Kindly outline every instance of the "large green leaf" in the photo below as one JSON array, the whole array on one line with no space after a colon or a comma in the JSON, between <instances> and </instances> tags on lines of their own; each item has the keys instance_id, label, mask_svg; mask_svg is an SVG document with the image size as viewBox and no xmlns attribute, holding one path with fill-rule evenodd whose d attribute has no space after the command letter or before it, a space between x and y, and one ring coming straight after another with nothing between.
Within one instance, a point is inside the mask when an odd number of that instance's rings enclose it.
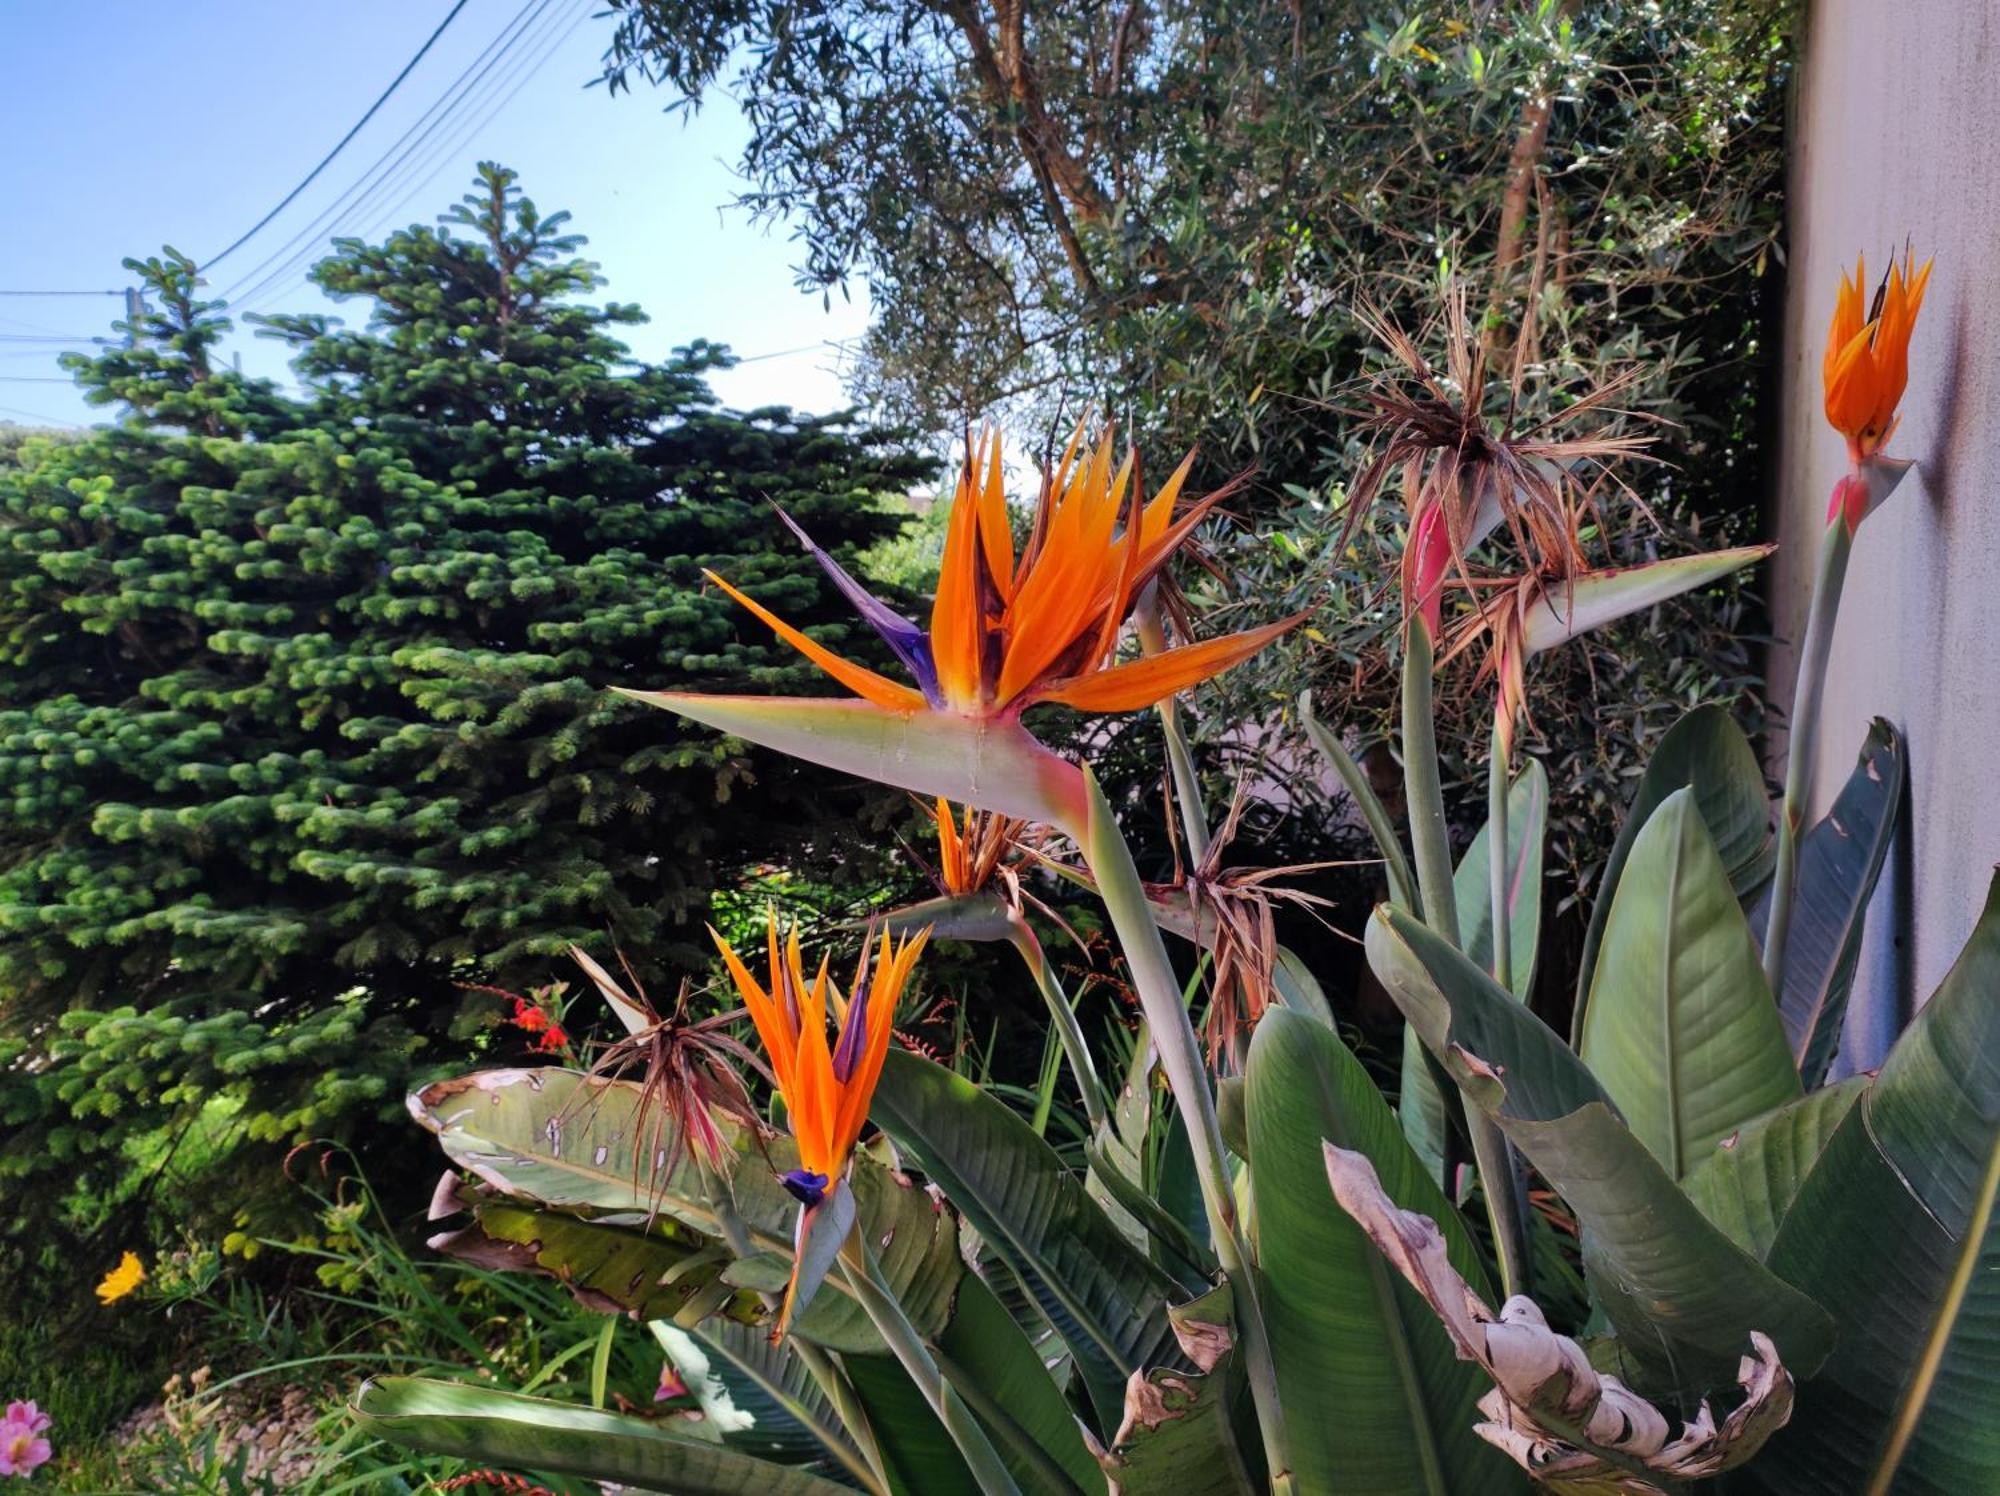
<instances>
[{"instance_id":1,"label":"large green leaf","mask_svg":"<svg viewBox=\"0 0 2000 1496\"><path fill-rule=\"evenodd\" d=\"M1173 1355L1172 1331L1165 1312L1172 1281L1123 1236L1050 1147L1020 1117L962 1077L914 1054L892 1050L882 1073L870 1115L906 1151L1022 1281L1068 1348L1105 1430L1117 1425L1128 1376Z\"/></svg>"},{"instance_id":2,"label":"large green leaf","mask_svg":"<svg viewBox=\"0 0 2000 1496\"><path fill-rule=\"evenodd\" d=\"M706 1171L687 1148L676 1149L662 1110L648 1107L639 1086L562 1069L490 1070L436 1083L410 1097L411 1110L460 1168L519 1201L595 1214L604 1225L635 1227L658 1215L676 1220L720 1242L739 1231L749 1253L722 1269L726 1283L771 1294L783 1289L789 1275L798 1206L779 1183L778 1173L796 1163L795 1146L787 1136L760 1141L726 1117L713 1118L725 1150L719 1169ZM934 1335L945 1325L963 1268L953 1219L923 1193L865 1156L856 1159L850 1179L861 1223L877 1243L882 1270L921 1334ZM884 1344L836 1277L800 1319L795 1332L838 1351L882 1352Z\"/></svg>"},{"instance_id":3,"label":"large green leaf","mask_svg":"<svg viewBox=\"0 0 2000 1496\"><path fill-rule=\"evenodd\" d=\"M749 1454L786 1465L810 1465L824 1473L832 1447L837 1446L850 1458L859 1458L835 1411L800 1360L792 1340L773 1344L762 1329L713 1321L691 1330L656 1321L651 1327L666 1356L701 1409L706 1427L722 1442Z\"/></svg>"},{"instance_id":4,"label":"large green leaf","mask_svg":"<svg viewBox=\"0 0 2000 1496\"><path fill-rule=\"evenodd\" d=\"M730 1258L721 1246L671 1219L619 1224L536 1207L489 1194L469 1194L472 1223L434 1236L428 1244L435 1250L487 1267L554 1277L587 1307L644 1319L677 1320L690 1311L698 1317L723 1310L736 1292L724 1283L722 1296L715 1292ZM756 1309L744 1304L744 1312L754 1316Z\"/></svg>"},{"instance_id":5,"label":"large green leaf","mask_svg":"<svg viewBox=\"0 0 2000 1496\"><path fill-rule=\"evenodd\" d=\"M1587 1275L1640 1386L1693 1393L1731 1381L1752 1329L1770 1334L1795 1376L1808 1376L1827 1353L1833 1327L1817 1304L1782 1281L1706 1219L1623 1122L1598 1083L1560 1037L1432 931L1396 911L1383 907L1370 923L1366 944L1373 969L1426 1044L1442 1060L1470 1102L1483 1108L1574 1210L1581 1226Z\"/></svg>"},{"instance_id":6,"label":"large green leaf","mask_svg":"<svg viewBox=\"0 0 2000 1496\"><path fill-rule=\"evenodd\" d=\"M1239 1434L1255 1416L1234 1343L1233 1293L1226 1284L1170 1311L1177 1333L1197 1372L1177 1367L1159 1367L1129 1382L1122 1419L1100 1460L1120 1496L1257 1496L1272 1489L1253 1465L1257 1457L1254 1438L1247 1443Z\"/></svg>"},{"instance_id":7,"label":"large green leaf","mask_svg":"<svg viewBox=\"0 0 2000 1496\"><path fill-rule=\"evenodd\" d=\"M1901 738L1886 720L1877 718L1871 725L1858 763L1827 817L1809 831L1799 844L1796 888L1780 1003L1785 1031L1806 1087L1819 1085L1836 1054L1863 933L1864 919L1895 830L1907 771Z\"/></svg>"},{"instance_id":8,"label":"large green leaf","mask_svg":"<svg viewBox=\"0 0 2000 1496\"><path fill-rule=\"evenodd\" d=\"M1773 1268L1826 1305L1841 1325L1836 1352L1800 1400L1799 1415L1755 1469L1769 1490L1786 1492L1869 1491L1896 1428L1907 1428L1894 1487L1897 1492L1956 1493L2000 1489L2000 1419L1995 1419L1995 1367L2000 1365L2000 1293L1993 1288L1994 1232L1990 1195L1995 1145L2000 1141L2000 880L1996 880L1972 937L1940 988L1899 1040L1874 1085L1840 1124L1784 1220L1768 1257ZM1921 1407L1906 1404L1916 1369L1929 1366ZM1961 1273L1969 1273L1966 1290L1954 1305L1950 1289Z\"/></svg>"},{"instance_id":9,"label":"large green leaf","mask_svg":"<svg viewBox=\"0 0 2000 1496\"><path fill-rule=\"evenodd\" d=\"M352 1411L367 1432L406 1447L466 1458L483 1464L577 1475L680 1496L841 1496L848 1488L806 1471L759 1459L716 1442L690 1437L658 1422L444 1380L392 1377L367 1381L353 1400Z\"/></svg>"},{"instance_id":10,"label":"large green leaf","mask_svg":"<svg viewBox=\"0 0 2000 1496\"><path fill-rule=\"evenodd\" d=\"M1290 1012L1273 1010L1258 1025L1247 1064L1246 1107L1255 1206L1253 1231L1294 1476L1300 1496L1424 1493L1439 1496L1523 1489L1513 1464L1474 1434L1476 1403L1488 1385L1476 1367L1460 1359L1431 1309L1391 1268L1360 1226L1334 1205L1325 1186L1325 1141L1368 1155L1397 1203L1443 1223L1456 1269L1471 1282L1484 1283L1478 1254L1454 1211L1398 1130L1397 1123L1366 1071L1334 1033Z\"/></svg>"},{"instance_id":11,"label":"large green leaf","mask_svg":"<svg viewBox=\"0 0 2000 1496\"><path fill-rule=\"evenodd\" d=\"M1835 1130L1872 1082L1872 1077L1855 1076L1835 1086L1813 1091L1747 1124L1698 1163L1681 1183L1701 1211L1733 1240L1760 1259L1766 1257L1787 1211Z\"/></svg>"},{"instance_id":12,"label":"large green leaf","mask_svg":"<svg viewBox=\"0 0 2000 1496\"><path fill-rule=\"evenodd\" d=\"M961 1284L951 1321L935 1343L935 1352L948 1377L992 1434L994 1443L1025 1493L1056 1487L1059 1479L1084 1496L1103 1496L1107 1483L1057 1382L993 1291L977 1275L969 1274Z\"/></svg>"},{"instance_id":13,"label":"large green leaf","mask_svg":"<svg viewBox=\"0 0 2000 1496\"><path fill-rule=\"evenodd\" d=\"M1743 733L1723 707L1711 704L1692 709L1663 735L1647 763L1599 881L1581 955L1572 1035L1581 1034L1605 923L1633 842L1659 805L1671 794L1689 786L1739 899L1747 896L1769 877L1775 858L1768 797L1759 759Z\"/></svg>"},{"instance_id":14,"label":"large green leaf","mask_svg":"<svg viewBox=\"0 0 2000 1496\"><path fill-rule=\"evenodd\" d=\"M843 1365L875 1436L892 1496L930 1496L931 1492L976 1493L977 1484L945 1427L901 1365L888 1356L847 1357Z\"/></svg>"},{"instance_id":15,"label":"large green leaf","mask_svg":"<svg viewBox=\"0 0 2000 1496\"><path fill-rule=\"evenodd\" d=\"M1689 788L1662 801L1636 839L1617 888L1599 954L1578 1052L1634 1132L1675 1179L1683 1176L1744 1123L1799 1096L1800 1079L1759 962L1756 944Z\"/></svg>"}]
</instances>

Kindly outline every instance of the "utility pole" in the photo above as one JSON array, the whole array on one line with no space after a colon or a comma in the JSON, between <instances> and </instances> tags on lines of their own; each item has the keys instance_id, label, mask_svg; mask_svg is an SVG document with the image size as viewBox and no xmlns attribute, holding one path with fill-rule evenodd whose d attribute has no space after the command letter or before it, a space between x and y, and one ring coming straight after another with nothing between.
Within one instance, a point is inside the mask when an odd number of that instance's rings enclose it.
<instances>
[{"instance_id":1,"label":"utility pole","mask_svg":"<svg viewBox=\"0 0 2000 1496\"><path fill-rule=\"evenodd\" d=\"M146 310L142 291L136 287L127 287L124 292L126 316L128 326L127 347L136 347L140 339L140 322Z\"/></svg>"}]
</instances>

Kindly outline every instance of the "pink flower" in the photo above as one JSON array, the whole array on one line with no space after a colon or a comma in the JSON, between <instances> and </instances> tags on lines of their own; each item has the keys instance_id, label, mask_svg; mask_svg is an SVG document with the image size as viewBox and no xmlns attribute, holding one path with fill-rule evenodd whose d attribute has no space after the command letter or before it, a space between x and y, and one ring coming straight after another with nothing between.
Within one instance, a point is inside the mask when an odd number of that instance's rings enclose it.
<instances>
[{"instance_id":1,"label":"pink flower","mask_svg":"<svg viewBox=\"0 0 2000 1496\"><path fill-rule=\"evenodd\" d=\"M49 1416L41 1412L34 1401L8 1403L4 1418L0 1418L0 1476L28 1476L53 1456L50 1441L41 1435L52 1425Z\"/></svg>"}]
</instances>

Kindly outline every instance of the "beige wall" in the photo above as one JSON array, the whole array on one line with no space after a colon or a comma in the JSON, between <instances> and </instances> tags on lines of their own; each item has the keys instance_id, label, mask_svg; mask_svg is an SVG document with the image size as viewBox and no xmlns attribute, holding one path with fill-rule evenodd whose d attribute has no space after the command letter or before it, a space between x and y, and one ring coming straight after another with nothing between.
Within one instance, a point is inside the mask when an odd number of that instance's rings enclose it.
<instances>
[{"instance_id":1,"label":"beige wall","mask_svg":"<svg viewBox=\"0 0 2000 1496\"><path fill-rule=\"evenodd\" d=\"M1910 740L1909 845L1896 847L1873 908L1856 993L1847 1057L1865 1067L1878 1061L1891 1003L1923 1000L1941 979L1973 925L2000 849L2000 0L1820 0L1809 9L1791 167L1790 241L1779 555L1773 600L1779 634L1795 642L1802 633L1814 551L1828 492L1844 468L1843 445L1820 416L1820 361L1840 269L1865 249L1871 278L1905 238L1937 264L1914 340L1902 425L1888 450L1920 466L1858 535L1834 645L1813 814L1821 814L1851 767L1870 716L1886 715ZM1773 660L1773 688L1788 693L1793 664L1789 647Z\"/></svg>"}]
</instances>

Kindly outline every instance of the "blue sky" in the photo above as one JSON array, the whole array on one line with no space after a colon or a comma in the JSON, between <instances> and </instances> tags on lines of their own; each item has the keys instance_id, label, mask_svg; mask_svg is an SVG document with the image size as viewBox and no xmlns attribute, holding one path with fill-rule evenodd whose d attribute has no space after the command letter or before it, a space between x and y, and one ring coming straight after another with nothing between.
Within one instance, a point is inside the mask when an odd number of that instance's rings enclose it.
<instances>
[{"instance_id":1,"label":"blue sky","mask_svg":"<svg viewBox=\"0 0 2000 1496\"><path fill-rule=\"evenodd\" d=\"M782 402L817 411L844 405L839 346L866 328L865 290L857 283L852 304L796 291L786 226L759 226L731 207L745 125L727 99L715 95L699 116L666 115L667 95L642 87L615 97L591 87L612 23L593 16L598 0L471 0L375 118L291 207L215 268L210 291L241 297L248 310L340 310L306 284L297 249L317 248L338 232L380 238L388 228L431 219L466 190L475 162L493 158L513 167L544 212L567 207L610 283L603 296L640 304L654 319L627 338L640 357L656 357L697 335L725 342L749 361L713 380L723 398L738 407ZM0 290L111 289L128 283L119 260L171 244L205 263L277 204L360 116L449 11L449 0L356 0L310 5L264 0L186 0L170 7L75 0L61 5L0 5L0 55L8 59L9 87L0 94L0 196L18 216L0 243ZM54 363L63 345L33 339L106 334L124 305L115 297L0 298L0 420L83 423L107 417L85 405ZM485 53L491 66L419 144L397 144ZM239 328L232 344L249 372L284 375L281 350Z\"/></svg>"}]
</instances>

